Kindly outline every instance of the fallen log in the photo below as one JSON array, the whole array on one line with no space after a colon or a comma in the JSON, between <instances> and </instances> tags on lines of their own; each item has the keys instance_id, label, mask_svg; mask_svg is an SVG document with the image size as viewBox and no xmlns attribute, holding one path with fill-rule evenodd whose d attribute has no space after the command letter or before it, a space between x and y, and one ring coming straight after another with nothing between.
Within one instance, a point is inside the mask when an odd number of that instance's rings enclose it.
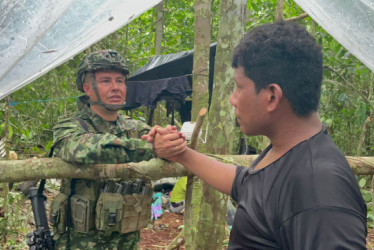
<instances>
[{"instance_id":1,"label":"fallen log","mask_svg":"<svg viewBox=\"0 0 374 250\"><path fill-rule=\"evenodd\" d=\"M0 182L19 182L29 180L47 179L56 178L70 178L93 179L124 178L137 178L155 180L167 177L175 177L186 176L188 172L183 166L177 163L166 161L159 159L153 159L149 161L144 161L137 163L109 164L91 164L78 166L64 161L59 158L31 158L24 160L0 161ZM348 161L355 174L360 175L374 175L374 157L360 157L346 156ZM227 163L232 163L245 166L249 166L258 155L207 155L211 157Z\"/></svg>"},{"instance_id":2,"label":"fallen log","mask_svg":"<svg viewBox=\"0 0 374 250\"><path fill-rule=\"evenodd\" d=\"M80 165L78 166L64 161L60 158L31 158L33 159L10 161L0 161L0 182L17 182L31 180L58 178L69 178L92 179L101 179L122 178L133 179L138 178L143 179L158 180L165 177L175 177L187 175L187 170L180 164L159 159L153 159L149 161L143 161L138 163L108 164L94 164Z\"/></svg>"}]
</instances>

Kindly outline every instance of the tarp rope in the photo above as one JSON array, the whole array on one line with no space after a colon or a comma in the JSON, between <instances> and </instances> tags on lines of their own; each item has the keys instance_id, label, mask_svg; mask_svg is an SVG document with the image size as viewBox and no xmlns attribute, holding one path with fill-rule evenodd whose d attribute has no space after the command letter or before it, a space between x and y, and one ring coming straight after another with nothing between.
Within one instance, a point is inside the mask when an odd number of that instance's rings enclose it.
<instances>
[{"instance_id":1,"label":"tarp rope","mask_svg":"<svg viewBox=\"0 0 374 250\"><path fill-rule=\"evenodd\" d=\"M78 96L74 97L69 97L53 99L36 100L25 101L17 102L10 102L10 105L13 106L20 104L34 103L37 102L44 102L55 101L71 99L77 99L80 97Z\"/></svg>"}]
</instances>

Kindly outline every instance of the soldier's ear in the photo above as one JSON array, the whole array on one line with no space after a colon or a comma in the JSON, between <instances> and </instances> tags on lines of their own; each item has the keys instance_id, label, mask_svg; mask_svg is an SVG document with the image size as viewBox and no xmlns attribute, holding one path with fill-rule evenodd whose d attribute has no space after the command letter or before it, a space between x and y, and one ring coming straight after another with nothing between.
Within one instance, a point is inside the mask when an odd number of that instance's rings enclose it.
<instances>
[{"instance_id":1,"label":"soldier's ear","mask_svg":"<svg viewBox=\"0 0 374 250\"><path fill-rule=\"evenodd\" d=\"M86 95L89 96L90 96L90 90L92 86L90 85L92 84L84 83L83 84L83 89Z\"/></svg>"}]
</instances>

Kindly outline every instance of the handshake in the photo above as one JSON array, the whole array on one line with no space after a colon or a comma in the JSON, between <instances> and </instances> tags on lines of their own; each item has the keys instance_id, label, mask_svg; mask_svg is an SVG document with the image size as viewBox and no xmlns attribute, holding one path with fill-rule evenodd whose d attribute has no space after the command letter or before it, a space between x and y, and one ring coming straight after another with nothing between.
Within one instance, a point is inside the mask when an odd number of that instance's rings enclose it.
<instances>
[{"instance_id":1,"label":"handshake","mask_svg":"<svg viewBox=\"0 0 374 250\"><path fill-rule=\"evenodd\" d=\"M168 125L164 128L160 126L156 125L150 130L148 134L142 136L141 139L146 140L151 143L153 143L153 150L155 154L158 158L163 158L172 161L177 161L183 154L187 149L187 144L186 137L180 132L178 132L175 126Z\"/></svg>"}]
</instances>

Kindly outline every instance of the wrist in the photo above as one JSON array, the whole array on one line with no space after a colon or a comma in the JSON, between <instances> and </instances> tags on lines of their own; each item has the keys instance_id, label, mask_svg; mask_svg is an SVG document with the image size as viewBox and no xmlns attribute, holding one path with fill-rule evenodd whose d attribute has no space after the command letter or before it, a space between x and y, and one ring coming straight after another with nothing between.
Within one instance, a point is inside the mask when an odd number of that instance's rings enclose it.
<instances>
[{"instance_id":1,"label":"wrist","mask_svg":"<svg viewBox=\"0 0 374 250\"><path fill-rule=\"evenodd\" d=\"M183 165L185 163L188 161L188 157L190 157L187 155L190 155L191 151L194 151L188 147L186 147L186 149L182 152L174 157L173 157L175 162L177 162Z\"/></svg>"}]
</instances>

